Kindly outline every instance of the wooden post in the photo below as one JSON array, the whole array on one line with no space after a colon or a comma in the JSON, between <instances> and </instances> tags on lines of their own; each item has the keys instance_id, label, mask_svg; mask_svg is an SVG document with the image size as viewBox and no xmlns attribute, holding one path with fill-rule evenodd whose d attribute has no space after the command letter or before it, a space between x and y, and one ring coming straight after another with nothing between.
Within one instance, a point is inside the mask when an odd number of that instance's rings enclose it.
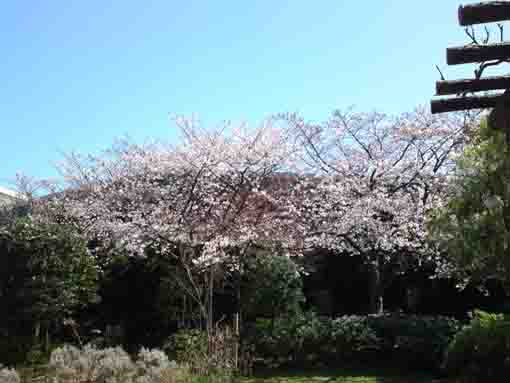
<instances>
[{"instance_id":1,"label":"wooden post","mask_svg":"<svg viewBox=\"0 0 510 383\"><path fill-rule=\"evenodd\" d=\"M482 3L472 4L459 7L458 14L458 18L460 26L467 26L469 25L510 20L510 1L488 1Z\"/></svg>"},{"instance_id":2,"label":"wooden post","mask_svg":"<svg viewBox=\"0 0 510 383\"><path fill-rule=\"evenodd\" d=\"M447 48L447 65L453 65L469 63L479 63L494 60L504 60L510 58L510 43L507 42L501 43L482 45L470 45Z\"/></svg>"},{"instance_id":3,"label":"wooden post","mask_svg":"<svg viewBox=\"0 0 510 383\"><path fill-rule=\"evenodd\" d=\"M484 96L471 96L450 98L433 100L431 102L431 111L433 114L456 111L475 109L482 109L495 107L505 98L504 93L497 93L499 94Z\"/></svg>"},{"instance_id":4,"label":"wooden post","mask_svg":"<svg viewBox=\"0 0 510 383\"><path fill-rule=\"evenodd\" d=\"M440 81L436 82L436 95L446 95L457 94L467 92L510 89L510 76L494 76L492 77L487 77L480 79L464 79L449 81Z\"/></svg>"},{"instance_id":5,"label":"wooden post","mask_svg":"<svg viewBox=\"0 0 510 383\"><path fill-rule=\"evenodd\" d=\"M471 63L480 63L476 77L480 77L482 70L487 67L510 61L510 42L504 42L493 44L487 44L486 40L483 44L478 44L472 35L475 44L456 47L447 48L447 65L453 65ZM510 20L510 1L486 1L478 3L460 6L458 10L458 18L460 25L465 26L469 25ZM439 113L475 109L493 108L498 107L498 111L494 115L503 115L502 109L507 109L508 102L503 99L501 94L493 94L488 96L461 97L433 100L431 102L432 113ZM510 89L510 76L493 77L468 79L453 81L440 81L436 83L436 95L464 94L473 92L506 89ZM510 131L507 138L510 146ZM501 104L507 106L497 106Z\"/></svg>"}]
</instances>

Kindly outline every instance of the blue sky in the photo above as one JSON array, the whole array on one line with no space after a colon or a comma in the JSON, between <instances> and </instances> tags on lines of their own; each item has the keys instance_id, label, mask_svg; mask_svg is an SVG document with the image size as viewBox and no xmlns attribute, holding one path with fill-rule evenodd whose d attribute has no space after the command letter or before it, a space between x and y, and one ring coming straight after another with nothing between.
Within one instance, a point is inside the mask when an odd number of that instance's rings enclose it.
<instances>
[{"instance_id":1,"label":"blue sky","mask_svg":"<svg viewBox=\"0 0 510 383\"><path fill-rule=\"evenodd\" d=\"M438 63L450 79L471 74L474 67L452 68L446 66L445 50L447 46L464 44L467 40L455 17L460 0L298 1L170 1L46 1L12 0L0 4L0 46L2 53L0 64L0 184L5 184L18 171L39 177L55 176L52 163L60 158L59 151L93 152L110 145L115 137L127 134L139 142L150 136L172 140L176 134L168 115L196 113L205 124L214 124L225 119L255 123L273 113L286 111L299 112L308 120L324 121L333 109L354 106L358 111L373 110L395 113L411 110L418 104L428 104L439 75L433 66Z\"/></svg>"}]
</instances>

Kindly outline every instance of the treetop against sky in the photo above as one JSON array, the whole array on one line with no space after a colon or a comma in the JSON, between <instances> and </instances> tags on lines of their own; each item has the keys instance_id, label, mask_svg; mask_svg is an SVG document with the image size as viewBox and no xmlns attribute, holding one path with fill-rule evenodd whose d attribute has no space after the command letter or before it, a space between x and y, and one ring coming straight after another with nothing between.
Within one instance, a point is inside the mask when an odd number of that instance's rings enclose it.
<instances>
[{"instance_id":1,"label":"treetop against sky","mask_svg":"<svg viewBox=\"0 0 510 383\"><path fill-rule=\"evenodd\" d=\"M51 164L60 158L59 151L77 150L88 154L109 146L115 137L127 134L139 143L150 136L174 141L177 133L170 115L196 113L206 125L213 125L226 119L256 124L274 112L297 112L308 120L323 122L335 108L344 109L352 105L359 111L380 110L389 113L409 112L417 105L426 103L434 91L433 84L440 77L434 67L437 63L449 79L471 76L472 67L447 68L445 64L445 46L466 44L467 40L456 20L460 0L433 0L425 2L386 0L378 2L329 1L307 2L284 1L230 2L189 1L185 3L170 1L132 2L121 1L103 2L54 1L37 4L29 2L7 2L0 7L0 44L4 53L0 66L0 112L2 168L0 184L8 185L7 181L19 170L42 178L57 175Z\"/></svg>"}]
</instances>

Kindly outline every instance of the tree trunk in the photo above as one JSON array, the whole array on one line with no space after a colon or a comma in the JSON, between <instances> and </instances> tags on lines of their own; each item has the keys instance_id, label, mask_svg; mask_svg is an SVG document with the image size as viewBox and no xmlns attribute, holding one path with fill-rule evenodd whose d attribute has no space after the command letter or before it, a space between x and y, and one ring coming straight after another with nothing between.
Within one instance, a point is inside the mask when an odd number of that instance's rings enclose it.
<instances>
[{"instance_id":1,"label":"tree trunk","mask_svg":"<svg viewBox=\"0 0 510 383\"><path fill-rule=\"evenodd\" d=\"M210 269L209 284L208 308L207 310L208 312L207 324L208 332L209 336L211 336L213 332L214 328L213 309L213 301L214 279L215 267L213 264Z\"/></svg>"},{"instance_id":2,"label":"tree trunk","mask_svg":"<svg viewBox=\"0 0 510 383\"><path fill-rule=\"evenodd\" d=\"M238 370L239 364L239 358L241 338L240 338L242 322L242 315L241 292L242 276L243 274L241 257L239 257L239 272L236 285L236 299L237 311L234 315L234 330L236 338L236 342L234 348L234 368Z\"/></svg>"},{"instance_id":3,"label":"tree trunk","mask_svg":"<svg viewBox=\"0 0 510 383\"><path fill-rule=\"evenodd\" d=\"M370 265L371 282L370 285L370 302L369 313L374 314L379 314L383 312L384 307L383 300L384 296L383 277L383 269L384 261L381 255L376 255L375 259Z\"/></svg>"},{"instance_id":4,"label":"tree trunk","mask_svg":"<svg viewBox=\"0 0 510 383\"><path fill-rule=\"evenodd\" d=\"M50 339L49 324L47 324L45 330L44 347L44 351L47 352L50 350Z\"/></svg>"},{"instance_id":5,"label":"tree trunk","mask_svg":"<svg viewBox=\"0 0 510 383\"><path fill-rule=\"evenodd\" d=\"M40 344L41 330L41 323L42 322L38 321L35 323L34 330L33 339L33 343L34 345L38 345Z\"/></svg>"}]
</instances>

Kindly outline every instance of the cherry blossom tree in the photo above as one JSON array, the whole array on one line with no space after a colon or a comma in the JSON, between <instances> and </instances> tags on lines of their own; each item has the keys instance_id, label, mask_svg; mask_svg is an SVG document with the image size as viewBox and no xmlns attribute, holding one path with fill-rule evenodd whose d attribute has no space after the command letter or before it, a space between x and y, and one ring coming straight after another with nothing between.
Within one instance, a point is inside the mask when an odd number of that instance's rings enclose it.
<instances>
[{"instance_id":1,"label":"cherry blossom tree","mask_svg":"<svg viewBox=\"0 0 510 383\"><path fill-rule=\"evenodd\" d=\"M204 129L194 119L176 118L182 138L175 146L157 142L139 145L121 139L110 149L98 155L66 154L59 168L65 181L61 191L41 202L37 214L41 219L74 224L106 253L108 249L121 249L134 255L145 256L154 251L170 256L178 262L185 277L180 282L181 289L197 304L209 330L212 325L212 290L221 272L241 273L241 261L254 244L288 254L299 254L305 249L321 247L361 255L373 272L372 306L374 311L381 311L384 288L395 268L403 270L433 259L435 252L426 241L424 220L427 211L438 203L455 163L451 158L460 152L474 118L468 115L432 116L421 109L394 118L377 113L336 112L323 124L308 123L295 114L281 115L255 128L225 124L216 129Z\"/></svg>"},{"instance_id":2,"label":"cherry blossom tree","mask_svg":"<svg viewBox=\"0 0 510 383\"><path fill-rule=\"evenodd\" d=\"M451 171L455 164L452 159L461 149L467 137L466 133L476 117L465 115L442 117L433 116L421 109L414 112L391 118L379 113L344 113L337 111L327 122L320 124L307 123L297 115L287 115L281 116L294 131L295 136L305 149L305 154L302 160L311 176L302 178L299 203L301 224L306 226L308 248L323 248L360 255L372 271L371 312L382 312L384 289L391 281L390 276L426 262L437 261L437 251L427 242L425 220L427 211L438 203Z\"/></svg>"},{"instance_id":3,"label":"cherry blossom tree","mask_svg":"<svg viewBox=\"0 0 510 383\"><path fill-rule=\"evenodd\" d=\"M278 129L269 121L254 129L246 126L233 127L227 123L217 129L204 129L194 120L179 118L175 120L183 139L176 145L157 143L138 145L125 140L118 141L112 148L98 155L81 156L75 153L67 154L59 167L64 179L63 190L44 200L39 209L40 219L59 220L75 224L85 235L94 240L104 249L120 249L134 255L143 256L155 251L175 259L181 267L183 278L179 280L181 289L197 305L208 330L212 330L212 290L220 271L235 271L240 267L241 259L256 242L270 251L275 248L290 255L300 250L303 236L302 228L294 224L296 211L288 196L292 189L292 182L286 182L285 187L277 186L282 182L280 174L293 170L298 156L298 148L292 142L284 129Z\"/></svg>"}]
</instances>

